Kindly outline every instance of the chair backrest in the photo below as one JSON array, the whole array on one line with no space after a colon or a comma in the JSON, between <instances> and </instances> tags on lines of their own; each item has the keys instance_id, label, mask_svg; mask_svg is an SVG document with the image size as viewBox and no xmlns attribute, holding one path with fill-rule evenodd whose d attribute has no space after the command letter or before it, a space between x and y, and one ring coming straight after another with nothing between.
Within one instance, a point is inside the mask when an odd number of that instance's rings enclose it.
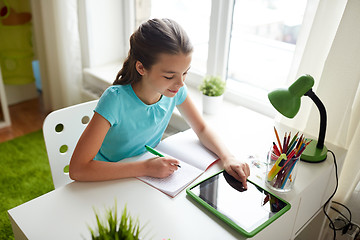
<instances>
[{"instance_id":1,"label":"chair backrest","mask_svg":"<svg viewBox=\"0 0 360 240\"><path fill-rule=\"evenodd\" d=\"M93 111L95 108L98 100L94 100L54 111L49 114L45 119L43 125L43 133L48 156L54 185L55 188L60 187L72 181L69 176L69 163L73 152L80 137L93 115Z\"/></svg>"}]
</instances>

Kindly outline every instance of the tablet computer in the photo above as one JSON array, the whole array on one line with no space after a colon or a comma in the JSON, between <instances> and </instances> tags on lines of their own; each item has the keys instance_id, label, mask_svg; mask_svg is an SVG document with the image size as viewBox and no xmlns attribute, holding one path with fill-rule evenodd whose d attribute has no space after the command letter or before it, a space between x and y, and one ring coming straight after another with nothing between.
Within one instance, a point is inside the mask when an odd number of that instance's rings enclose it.
<instances>
[{"instance_id":1,"label":"tablet computer","mask_svg":"<svg viewBox=\"0 0 360 240\"><path fill-rule=\"evenodd\" d=\"M246 237L252 237L278 218L291 208L290 204L277 196L263 189L254 183L248 180L248 189L244 190L241 182L239 182L224 170L216 174L191 187L187 188L186 193L212 213Z\"/></svg>"}]
</instances>

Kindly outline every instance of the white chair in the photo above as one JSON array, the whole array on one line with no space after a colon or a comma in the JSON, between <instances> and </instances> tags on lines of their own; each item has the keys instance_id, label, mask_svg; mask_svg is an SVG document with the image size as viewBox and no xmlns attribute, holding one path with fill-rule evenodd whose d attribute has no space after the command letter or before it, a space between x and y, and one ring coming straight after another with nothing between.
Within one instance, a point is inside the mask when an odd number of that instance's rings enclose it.
<instances>
[{"instance_id":1,"label":"white chair","mask_svg":"<svg viewBox=\"0 0 360 240\"><path fill-rule=\"evenodd\" d=\"M94 100L54 111L49 114L44 121L43 126L43 133L48 156L54 185L55 189L73 181L69 178L69 163L78 140L93 115L93 111L98 101L99 100Z\"/></svg>"}]
</instances>

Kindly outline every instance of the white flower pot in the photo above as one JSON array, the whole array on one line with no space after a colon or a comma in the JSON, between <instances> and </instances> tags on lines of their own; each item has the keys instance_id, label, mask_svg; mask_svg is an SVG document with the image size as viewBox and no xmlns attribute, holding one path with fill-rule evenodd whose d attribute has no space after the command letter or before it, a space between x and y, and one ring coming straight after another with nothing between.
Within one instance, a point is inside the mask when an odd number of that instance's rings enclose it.
<instances>
[{"instance_id":1,"label":"white flower pot","mask_svg":"<svg viewBox=\"0 0 360 240\"><path fill-rule=\"evenodd\" d=\"M203 113L212 115L217 113L220 111L223 99L223 95L219 96L207 96L203 94L202 97Z\"/></svg>"}]
</instances>

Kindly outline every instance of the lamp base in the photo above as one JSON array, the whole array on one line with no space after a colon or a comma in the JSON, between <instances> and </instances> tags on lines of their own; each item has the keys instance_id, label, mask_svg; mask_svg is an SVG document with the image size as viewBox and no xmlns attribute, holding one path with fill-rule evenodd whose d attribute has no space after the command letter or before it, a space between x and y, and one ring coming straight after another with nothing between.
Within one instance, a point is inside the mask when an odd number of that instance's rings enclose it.
<instances>
[{"instance_id":1,"label":"lamp base","mask_svg":"<svg viewBox=\"0 0 360 240\"><path fill-rule=\"evenodd\" d=\"M301 155L301 160L307 162L314 163L318 163L323 161L326 160L328 150L326 146L324 145L325 146L321 149L316 147L317 143L317 141L315 140L311 140L313 141L309 144Z\"/></svg>"}]
</instances>

